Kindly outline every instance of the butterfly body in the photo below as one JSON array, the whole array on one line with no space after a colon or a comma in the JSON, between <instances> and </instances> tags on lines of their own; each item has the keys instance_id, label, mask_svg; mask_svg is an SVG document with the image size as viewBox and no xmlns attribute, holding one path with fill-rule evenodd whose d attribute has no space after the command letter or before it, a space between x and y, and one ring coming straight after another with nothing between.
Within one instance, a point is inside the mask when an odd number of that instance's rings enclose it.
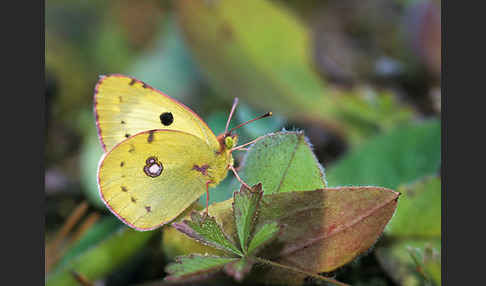
<instances>
[{"instance_id":1,"label":"butterfly body","mask_svg":"<svg viewBox=\"0 0 486 286\"><path fill-rule=\"evenodd\" d=\"M101 198L110 211L128 225L138 230L151 230L170 222L212 186L216 185L226 177L229 166L233 165L231 149L236 143L237 135L225 133L216 137L203 120L187 107L140 81L123 75L102 76L95 88L95 113L99 138L106 153L101 158L98 169L98 183Z\"/></svg>"}]
</instances>

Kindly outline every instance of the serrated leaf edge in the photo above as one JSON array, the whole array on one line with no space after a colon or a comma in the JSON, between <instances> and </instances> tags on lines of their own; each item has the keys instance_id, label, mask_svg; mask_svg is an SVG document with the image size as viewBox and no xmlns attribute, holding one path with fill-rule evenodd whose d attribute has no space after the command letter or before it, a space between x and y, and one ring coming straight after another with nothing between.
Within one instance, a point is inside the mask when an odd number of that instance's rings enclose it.
<instances>
[{"instance_id":1,"label":"serrated leaf edge","mask_svg":"<svg viewBox=\"0 0 486 286\"><path fill-rule=\"evenodd\" d=\"M222 245L208 241L202 236L197 233L188 223L192 222L189 220L183 220L182 222L172 223L172 226L180 232L204 245L210 246L224 251L230 254L235 254L240 256L244 256L243 255L234 241L232 241L215 219L216 218L209 216L203 217L200 216L195 219L198 221L191 221L194 223L202 223L206 219L213 219L219 228L224 237L235 249L228 248ZM193 214L191 212L191 218L193 218Z\"/></svg>"},{"instance_id":2,"label":"serrated leaf edge","mask_svg":"<svg viewBox=\"0 0 486 286\"><path fill-rule=\"evenodd\" d=\"M247 253L247 249L249 244L251 240L251 236L253 232L258 216L259 212L260 203L262 200L263 194L262 185L263 184L259 183L252 186L252 190L249 190L242 186L239 191L234 192L232 205L233 215L235 221L236 233L237 239L239 240L241 248L243 253ZM247 195L256 194L258 197L256 203L255 213L254 213L250 223L250 228L248 232L249 234L245 242L241 241L240 234L237 227L235 207L236 195L244 195L249 194ZM254 188L257 191L253 191Z\"/></svg>"}]
</instances>

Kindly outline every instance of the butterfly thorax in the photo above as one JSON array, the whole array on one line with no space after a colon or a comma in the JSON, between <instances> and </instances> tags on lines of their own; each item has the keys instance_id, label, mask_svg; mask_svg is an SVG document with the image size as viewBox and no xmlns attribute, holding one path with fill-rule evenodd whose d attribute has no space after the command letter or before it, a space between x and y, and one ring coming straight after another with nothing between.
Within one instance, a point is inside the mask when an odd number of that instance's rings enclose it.
<instances>
[{"instance_id":1,"label":"butterfly thorax","mask_svg":"<svg viewBox=\"0 0 486 286\"><path fill-rule=\"evenodd\" d=\"M239 137L235 134L224 134L224 133L217 136L217 139L220 144L220 149L216 153L216 160L215 165L220 166L226 166L230 165L233 166L234 160L231 152L231 148L235 146ZM212 186L216 185L220 182L227 176L228 168L211 168L208 170L212 183L209 185Z\"/></svg>"}]
</instances>

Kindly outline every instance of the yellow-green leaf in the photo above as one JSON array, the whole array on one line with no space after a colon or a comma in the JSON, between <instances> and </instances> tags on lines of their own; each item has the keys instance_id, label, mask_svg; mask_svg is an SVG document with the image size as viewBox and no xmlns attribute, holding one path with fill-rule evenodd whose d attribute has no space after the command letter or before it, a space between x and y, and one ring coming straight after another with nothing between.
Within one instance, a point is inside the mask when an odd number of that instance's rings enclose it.
<instances>
[{"instance_id":1,"label":"yellow-green leaf","mask_svg":"<svg viewBox=\"0 0 486 286\"><path fill-rule=\"evenodd\" d=\"M176 12L188 46L212 85L223 94L233 97L238 96L265 110L271 110L296 120L314 119L346 136L354 142L358 142L363 138L411 117L411 109L400 105L391 93L379 93L372 90L359 88L350 92L328 86L316 71L312 63L312 44L310 32L307 26L288 10L274 1L249 0L239 1L176 0Z\"/></svg>"}]
</instances>

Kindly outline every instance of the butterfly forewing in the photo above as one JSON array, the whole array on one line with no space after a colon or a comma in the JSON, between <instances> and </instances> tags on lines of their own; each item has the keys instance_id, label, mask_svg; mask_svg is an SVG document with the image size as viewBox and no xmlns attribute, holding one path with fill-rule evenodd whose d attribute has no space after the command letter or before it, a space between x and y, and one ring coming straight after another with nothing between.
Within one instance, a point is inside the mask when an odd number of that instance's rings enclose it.
<instances>
[{"instance_id":1,"label":"butterfly forewing","mask_svg":"<svg viewBox=\"0 0 486 286\"><path fill-rule=\"evenodd\" d=\"M108 151L120 142L131 136L140 132L155 129L164 129L184 131L198 137L213 149L220 148L216 137L203 120L190 109L159 91L140 81L123 75L110 75L101 77L95 88L95 109L98 133L104 149Z\"/></svg>"}]
</instances>

